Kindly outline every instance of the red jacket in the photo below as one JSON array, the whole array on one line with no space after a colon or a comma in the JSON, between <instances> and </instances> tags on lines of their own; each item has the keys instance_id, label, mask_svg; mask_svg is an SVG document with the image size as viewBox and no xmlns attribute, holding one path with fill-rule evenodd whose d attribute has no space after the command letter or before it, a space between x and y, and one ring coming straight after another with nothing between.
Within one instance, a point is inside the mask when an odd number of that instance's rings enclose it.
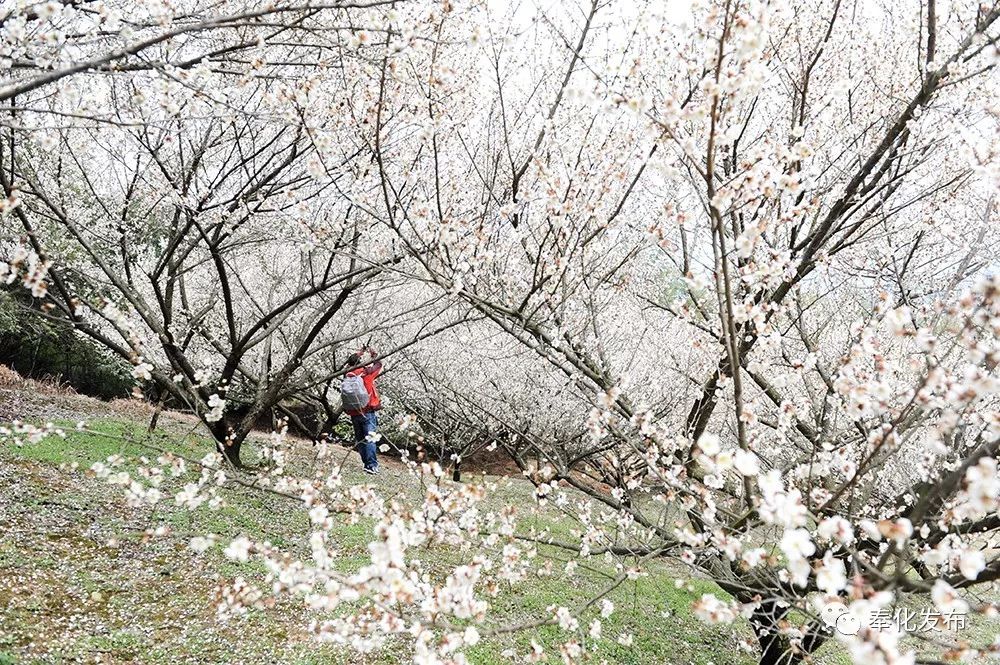
<instances>
[{"instance_id":1,"label":"red jacket","mask_svg":"<svg viewBox=\"0 0 1000 665\"><path fill-rule=\"evenodd\" d=\"M380 398L375 385L374 380L382 372L382 364L379 360L369 365L355 369L347 373L347 376L362 376L365 388L369 396L369 400L368 404L363 411L344 410L349 416L360 415L365 412L372 412L381 409L381 405Z\"/></svg>"}]
</instances>

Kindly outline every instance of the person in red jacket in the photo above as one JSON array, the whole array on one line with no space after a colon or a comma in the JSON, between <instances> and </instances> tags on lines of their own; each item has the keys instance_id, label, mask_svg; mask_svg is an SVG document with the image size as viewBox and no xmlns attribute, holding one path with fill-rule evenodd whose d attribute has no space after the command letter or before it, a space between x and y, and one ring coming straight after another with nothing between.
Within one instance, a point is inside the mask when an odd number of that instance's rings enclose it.
<instances>
[{"instance_id":1,"label":"person in red jacket","mask_svg":"<svg viewBox=\"0 0 1000 665\"><path fill-rule=\"evenodd\" d=\"M365 472L374 475L378 474L379 468L376 451L379 438L376 412L381 409L380 397L375 384L375 380L382 370L382 361L376 361L349 371L346 376L361 376L369 399L368 404L360 411L345 410L351 419L354 430L356 444L363 463ZM347 362L348 366L360 365L366 352L374 361L377 354L373 348L366 347L348 357Z\"/></svg>"}]
</instances>

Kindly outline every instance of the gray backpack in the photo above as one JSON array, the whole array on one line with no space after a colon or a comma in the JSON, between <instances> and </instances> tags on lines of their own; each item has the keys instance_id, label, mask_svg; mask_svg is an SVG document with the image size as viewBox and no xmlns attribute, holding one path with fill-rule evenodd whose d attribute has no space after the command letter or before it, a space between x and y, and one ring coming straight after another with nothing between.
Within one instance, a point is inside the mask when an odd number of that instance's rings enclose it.
<instances>
[{"instance_id":1,"label":"gray backpack","mask_svg":"<svg viewBox=\"0 0 1000 665\"><path fill-rule=\"evenodd\" d=\"M370 398L365 386L362 376L348 376L344 378L341 387L342 406L345 411L361 411L368 405Z\"/></svg>"}]
</instances>

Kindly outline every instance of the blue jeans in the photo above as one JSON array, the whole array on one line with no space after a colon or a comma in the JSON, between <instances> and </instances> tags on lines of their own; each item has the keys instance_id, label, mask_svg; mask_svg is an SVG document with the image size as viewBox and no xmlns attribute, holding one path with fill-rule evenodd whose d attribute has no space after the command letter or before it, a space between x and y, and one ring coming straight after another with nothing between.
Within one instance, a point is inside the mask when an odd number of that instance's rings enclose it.
<instances>
[{"instance_id":1,"label":"blue jeans","mask_svg":"<svg viewBox=\"0 0 1000 665\"><path fill-rule=\"evenodd\" d=\"M356 445L361 457L363 464L366 469L378 469L378 464L376 454L376 443L368 439L368 435L377 431L377 417L375 412L367 412L360 415L352 415L351 420L354 430Z\"/></svg>"}]
</instances>

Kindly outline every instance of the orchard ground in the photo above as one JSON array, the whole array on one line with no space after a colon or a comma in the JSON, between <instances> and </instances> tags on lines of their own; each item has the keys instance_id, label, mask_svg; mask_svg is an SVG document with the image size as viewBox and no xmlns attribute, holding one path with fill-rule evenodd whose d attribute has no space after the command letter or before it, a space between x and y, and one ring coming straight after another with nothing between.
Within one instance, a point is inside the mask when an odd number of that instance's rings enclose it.
<instances>
[{"instance_id":1,"label":"orchard ground","mask_svg":"<svg viewBox=\"0 0 1000 665\"><path fill-rule=\"evenodd\" d=\"M225 489L226 506L218 510L183 511L165 503L154 510L127 508L120 490L84 473L92 463L119 453L133 461L150 451L120 438L144 437L150 409L139 402L105 403L32 382L8 382L0 388L0 421L10 420L15 412L72 428L82 418L103 435L75 432L18 448L6 445L0 451L0 664L85 662L220 663L400 663L391 647L366 659L332 645L319 643L308 632L309 615L295 599L282 599L274 607L223 623L217 620L214 599L220 585L241 575L251 581L263 581L265 569L258 563L239 564L225 558L219 545L199 555L187 547L192 536L216 533L225 541L243 534L294 549L307 549L308 518L295 502L251 489ZM603 622L604 639L590 662L736 664L756 662L744 645L753 642L749 626L708 626L691 615L691 602L707 591L726 597L712 582L690 577L686 570L661 561L610 594L617 611ZM548 606L578 606L603 589L613 568L589 561L570 582L560 568L537 576L491 600L487 627L526 622L547 616ZM495 508L511 503L522 509L522 527L544 529L563 540L571 540L573 525L549 508L533 513L533 487L524 479L469 474L466 481L497 484L488 501ZM536 640L557 663L557 647L566 635L556 627L485 640L468 652L471 663L511 662L501 654L511 648L523 656ZM364 476L355 454L344 448L345 478L352 483L374 483L383 493L419 493L419 483L397 460L384 460L382 476ZM156 444L198 458L211 448L191 418L168 412L160 420ZM367 563L371 523L341 524L336 531L343 553L339 566L349 572ZM434 547L419 552L431 570L444 567L472 554ZM819 655L818 663L849 662L831 642ZM314 453L309 441L297 440L294 449L301 465ZM997 627L978 625L969 629L981 640ZM169 526L167 534L150 538L148 530ZM622 633L633 636L629 647L616 641ZM553 552L551 558L565 559L565 553Z\"/></svg>"}]
</instances>

